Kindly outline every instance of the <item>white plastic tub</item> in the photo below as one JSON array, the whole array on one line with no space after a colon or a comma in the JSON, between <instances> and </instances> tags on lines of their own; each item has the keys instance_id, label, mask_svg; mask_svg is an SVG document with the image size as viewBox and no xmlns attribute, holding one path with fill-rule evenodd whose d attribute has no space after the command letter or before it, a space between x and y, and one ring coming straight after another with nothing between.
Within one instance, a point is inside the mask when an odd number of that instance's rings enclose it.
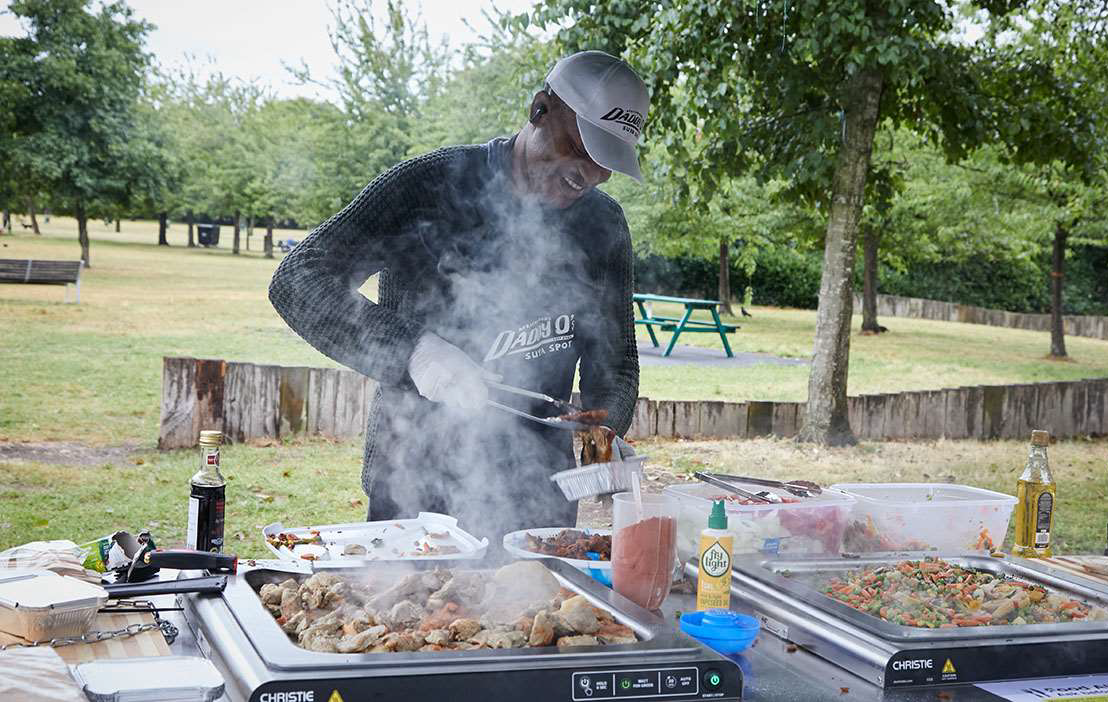
<instances>
[{"instance_id":1,"label":"white plastic tub","mask_svg":"<svg viewBox=\"0 0 1108 702\"><path fill-rule=\"evenodd\" d=\"M907 483L872 484L866 483L840 483L832 487L854 496L856 503L844 536L844 550L855 553L866 553L905 550L933 550L948 553L987 552L1001 548L1006 535L1009 521L1017 499L1009 495L970 486L953 484Z\"/></svg>"},{"instance_id":2,"label":"white plastic tub","mask_svg":"<svg viewBox=\"0 0 1108 702\"><path fill-rule=\"evenodd\" d=\"M853 498L837 490L826 489L820 494L805 498L799 498L784 491L735 481L734 485L752 492L767 492L789 501L771 504L740 504L734 495L721 488L701 483L667 486L664 492L675 496L680 502L677 540L678 556L684 561L697 555L700 532L707 527L713 500L725 499L729 530L733 536L733 554L763 553L773 555L823 555L838 556L841 550L842 534L854 503Z\"/></svg>"},{"instance_id":3,"label":"white plastic tub","mask_svg":"<svg viewBox=\"0 0 1108 702\"><path fill-rule=\"evenodd\" d=\"M522 559L555 558L569 564L586 573L599 582L610 587L612 583L611 576L611 570L612 566L610 561L574 559L547 555L528 550L526 546L526 538L527 534L542 538L550 538L567 529L559 527L525 529L504 535L502 543L505 550L517 558ZM597 534L610 536L612 531L608 529L574 528L573 531L580 531L590 535Z\"/></svg>"}]
</instances>

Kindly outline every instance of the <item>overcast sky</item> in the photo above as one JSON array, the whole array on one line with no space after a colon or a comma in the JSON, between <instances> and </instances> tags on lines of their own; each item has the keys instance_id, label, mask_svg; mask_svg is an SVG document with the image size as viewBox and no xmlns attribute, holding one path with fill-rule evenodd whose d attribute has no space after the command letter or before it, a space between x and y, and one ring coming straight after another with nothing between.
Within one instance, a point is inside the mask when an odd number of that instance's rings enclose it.
<instances>
[{"instance_id":1,"label":"overcast sky","mask_svg":"<svg viewBox=\"0 0 1108 702\"><path fill-rule=\"evenodd\" d=\"M281 96L312 96L316 88L297 86L282 66L282 62L298 65L303 58L315 76L329 76L335 63L327 32L332 17L326 0L126 0L138 16L158 26L148 37L148 48L162 65L171 68L183 65L189 55L195 56L197 65L207 65L209 57L224 74L267 83ZM406 4L420 9L433 37L446 35L453 46L458 49L476 36L463 22L464 17L480 31L486 26L481 11L495 7L517 13L533 6L534 0L411 0ZM0 36L22 33L8 9L9 0L0 0ZM383 8L383 0L373 4Z\"/></svg>"}]
</instances>

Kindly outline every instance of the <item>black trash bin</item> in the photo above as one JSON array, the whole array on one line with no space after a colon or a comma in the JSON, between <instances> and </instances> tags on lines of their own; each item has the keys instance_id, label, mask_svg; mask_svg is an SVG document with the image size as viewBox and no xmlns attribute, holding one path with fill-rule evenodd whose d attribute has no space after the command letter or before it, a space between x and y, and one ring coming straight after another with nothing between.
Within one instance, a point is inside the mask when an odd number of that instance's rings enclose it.
<instances>
[{"instance_id":1,"label":"black trash bin","mask_svg":"<svg viewBox=\"0 0 1108 702\"><path fill-rule=\"evenodd\" d=\"M218 246L219 240L219 224L197 224L198 243L202 246L209 247Z\"/></svg>"}]
</instances>

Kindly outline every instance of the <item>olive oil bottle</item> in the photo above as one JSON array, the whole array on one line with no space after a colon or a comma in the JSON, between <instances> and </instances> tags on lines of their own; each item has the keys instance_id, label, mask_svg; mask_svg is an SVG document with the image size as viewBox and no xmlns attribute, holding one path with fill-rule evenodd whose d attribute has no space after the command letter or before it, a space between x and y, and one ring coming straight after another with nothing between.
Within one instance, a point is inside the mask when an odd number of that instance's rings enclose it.
<instances>
[{"instance_id":1,"label":"olive oil bottle","mask_svg":"<svg viewBox=\"0 0 1108 702\"><path fill-rule=\"evenodd\" d=\"M1031 558L1052 556L1051 535L1055 500L1056 486L1050 471L1047 456L1047 447L1049 443L1049 435L1047 431L1035 430L1031 436L1031 444L1026 467L1017 482L1017 499L1015 519L1015 543L1012 555Z\"/></svg>"}]
</instances>

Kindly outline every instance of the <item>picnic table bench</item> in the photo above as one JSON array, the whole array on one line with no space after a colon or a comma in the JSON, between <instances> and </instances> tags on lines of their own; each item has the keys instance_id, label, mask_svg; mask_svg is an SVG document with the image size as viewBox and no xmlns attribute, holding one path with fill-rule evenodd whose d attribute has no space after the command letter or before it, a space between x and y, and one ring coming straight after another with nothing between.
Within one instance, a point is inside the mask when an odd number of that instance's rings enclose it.
<instances>
[{"instance_id":1,"label":"picnic table bench","mask_svg":"<svg viewBox=\"0 0 1108 702\"><path fill-rule=\"evenodd\" d=\"M0 283L54 284L66 286L65 298L68 302L68 285L74 284L76 293L76 302L79 303L80 287L80 276L82 261L39 260L27 259L0 259Z\"/></svg>"},{"instance_id":2,"label":"picnic table bench","mask_svg":"<svg viewBox=\"0 0 1108 702\"><path fill-rule=\"evenodd\" d=\"M635 320L635 324L645 326L655 348L659 346L653 327L658 327L663 331L674 332L662 356L669 357L681 333L685 332L708 333L719 333L727 357L734 357L725 334L735 332L739 325L722 323L718 311L720 301L635 293L633 298L641 316ZM684 305L685 311L682 318L656 315L646 309L645 304L651 302L671 303ZM707 310L711 315L713 321L692 319L691 314L697 310Z\"/></svg>"}]
</instances>

